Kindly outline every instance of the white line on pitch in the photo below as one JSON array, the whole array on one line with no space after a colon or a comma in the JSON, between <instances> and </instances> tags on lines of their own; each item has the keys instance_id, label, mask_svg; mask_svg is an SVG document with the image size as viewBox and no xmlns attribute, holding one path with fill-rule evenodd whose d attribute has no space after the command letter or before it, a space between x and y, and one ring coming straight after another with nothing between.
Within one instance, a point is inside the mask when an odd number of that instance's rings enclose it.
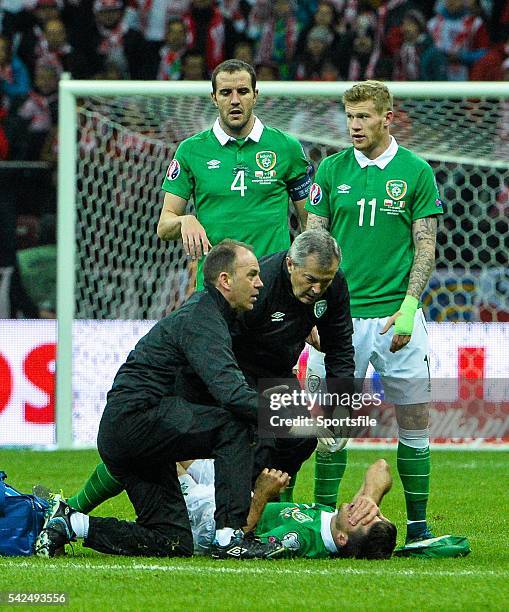
<instances>
[{"instance_id":1,"label":"white line on pitch","mask_svg":"<svg viewBox=\"0 0 509 612\"><path fill-rule=\"evenodd\" d=\"M160 565L136 563L132 565L121 564L117 565L81 563L72 562L59 564L46 563L43 567L61 572L68 569L81 571L85 570L98 571L129 571L133 572L146 571L216 574L262 574L269 573L273 576L278 574L299 575L307 574L311 576L319 575L330 576L337 576L338 569L344 575L414 576L432 576L455 577L475 576L484 577L509 577L509 571L500 571L477 569L468 570L464 569L448 570L427 570L423 568L409 569L397 569L388 567L384 569L370 568L358 568L344 567L340 562L336 569L282 568L277 568L274 561L263 567L253 567L244 562L240 562L242 567L204 566L188 564L182 565ZM0 563L0 567L34 569L41 570L41 563L19 562Z\"/></svg>"}]
</instances>

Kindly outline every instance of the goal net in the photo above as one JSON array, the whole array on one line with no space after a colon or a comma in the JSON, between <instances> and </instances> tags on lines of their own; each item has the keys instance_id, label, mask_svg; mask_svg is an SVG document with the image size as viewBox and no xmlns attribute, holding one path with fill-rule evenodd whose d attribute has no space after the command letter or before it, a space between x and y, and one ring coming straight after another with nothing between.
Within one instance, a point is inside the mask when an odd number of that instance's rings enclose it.
<instances>
[{"instance_id":1,"label":"goal net","mask_svg":"<svg viewBox=\"0 0 509 612\"><path fill-rule=\"evenodd\" d=\"M60 214L59 305L59 353L57 403L71 403L70 371L72 340L69 330L72 320L85 320L96 330L107 320L155 320L175 309L193 289L193 271L179 243L163 243L157 238L156 229L163 198L161 186L165 171L180 141L212 125L217 112L210 100L208 83L61 82L59 208L68 207ZM423 300L430 321L509 321L508 229L509 197L509 84L410 84L394 83L390 86L395 96L395 120L392 131L398 142L426 159L433 167L445 210L438 232L437 265ZM263 122L298 137L315 167L328 155L349 145L340 97L349 83L261 83L256 112ZM68 437L74 427L61 409L58 419L67 420ZM104 397L100 397L96 410L102 410ZM290 226L296 228L296 218L290 218Z\"/></svg>"}]
</instances>

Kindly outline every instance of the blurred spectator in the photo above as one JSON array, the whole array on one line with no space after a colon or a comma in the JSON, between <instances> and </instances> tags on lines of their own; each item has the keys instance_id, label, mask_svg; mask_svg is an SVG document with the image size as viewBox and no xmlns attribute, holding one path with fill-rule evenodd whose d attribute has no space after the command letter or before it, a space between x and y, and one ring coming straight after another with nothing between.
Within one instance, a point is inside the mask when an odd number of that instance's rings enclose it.
<instances>
[{"instance_id":1,"label":"blurred spectator","mask_svg":"<svg viewBox=\"0 0 509 612\"><path fill-rule=\"evenodd\" d=\"M0 35L0 110L5 114L12 107L16 107L28 93L30 89L30 80L27 68L21 59L14 54L13 55L11 42L6 36Z\"/></svg>"},{"instance_id":2,"label":"blurred spectator","mask_svg":"<svg viewBox=\"0 0 509 612\"><path fill-rule=\"evenodd\" d=\"M195 50L188 50L184 55L182 59L182 71L181 80L204 80L208 78L206 65L205 64L205 60L202 54Z\"/></svg>"},{"instance_id":3,"label":"blurred spectator","mask_svg":"<svg viewBox=\"0 0 509 612\"><path fill-rule=\"evenodd\" d=\"M201 54L205 59L206 68L210 72L220 63L225 59L225 20L214 0L192 0L190 10L182 17L186 26L188 37L188 46Z\"/></svg>"},{"instance_id":4,"label":"blurred spectator","mask_svg":"<svg viewBox=\"0 0 509 612\"><path fill-rule=\"evenodd\" d=\"M349 80L351 77L350 67L351 68L354 40L368 36L373 41L376 23L376 14L374 9L367 1L353 2L345 2L342 7L336 30L336 61L339 71L341 80ZM377 56L370 52L369 67L366 73L370 75L370 78L374 77ZM352 68L359 66L355 61ZM353 73L359 72L355 69Z\"/></svg>"},{"instance_id":5,"label":"blurred spectator","mask_svg":"<svg viewBox=\"0 0 509 612\"><path fill-rule=\"evenodd\" d=\"M320 0L312 17L312 20L310 24L302 30L297 41L296 52L298 56L302 56L306 51L306 42L310 30L316 26L321 26L326 28L330 33L332 37L330 44L333 45L336 41L336 28L338 19L338 15L334 6L329 0Z\"/></svg>"},{"instance_id":6,"label":"blurred spectator","mask_svg":"<svg viewBox=\"0 0 509 612\"><path fill-rule=\"evenodd\" d=\"M295 73L296 80L320 80L322 68L325 62L333 63L333 58L332 43L334 39L334 35L326 26L320 25L315 25L307 34L304 53L297 59Z\"/></svg>"},{"instance_id":7,"label":"blurred spectator","mask_svg":"<svg viewBox=\"0 0 509 612\"><path fill-rule=\"evenodd\" d=\"M489 39L486 27L481 18L470 13L466 10L464 0L445 0L443 5L438 4L437 13L428 23L428 28L436 47L447 55L448 60L447 79L453 81L468 80L470 67L478 60L486 54L489 46Z\"/></svg>"},{"instance_id":8,"label":"blurred spectator","mask_svg":"<svg viewBox=\"0 0 509 612\"><path fill-rule=\"evenodd\" d=\"M37 306L40 318L56 318L56 271L57 267L56 226L56 220L55 215L47 214L42 217L40 222L38 244L29 248L18 250L17 255L21 281L30 299Z\"/></svg>"},{"instance_id":9,"label":"blurred spectator","mask_svg":"<svg viewBox=\"0 0 509 612\"><path fill-rule=\"evenodd\" d=\"M46 23L51 20L60 18L63 7L63 0L36 0L32 2L25 2L23 11L10 12L6 11L4 18L3 30L12 39L16 49L16 53L25 64L32 78L35 71L35 65L38 55L36 51L36 47L44 37L44 28Z\"/></svg>"},{"instance_id":10,"label":"blurred spectator","mask_svg":"<svg viewBox=\"0 0 509 612\"><path fill-rule=\"evenodd\" d=\"M158 80L179 80L182 75L182 59L187 49L186 38L186 31L184 23L180 19L173 17L168 21L166 33L166 43L161 50L161 57L158 74L157 76Z\"/></svg>"},{"instance_id":11,"label":"blurred spectator","mask_svg":"<svg viewBox=\"0 0 509 612\"><path fill-rule=\"evenodd\" d=\"M349 57L348 76L348 80L355 81L375 78L375 71L379 56L378 52L375 46L374 32L369 28L364 31L360 29L356 31L353 39L351 52Z\"/></svg>"},{"instance_id":12,"label":"blurred spectator","mask_svg":"<svg viewBox=\"0 0 509 612\"><path fill-rule=\"evenodd\" d=\"M278 65L274 62L265 62L267 63L256 64L255 68L257 76L257 81L276 81L280 79Z\"/></svg>"},{"instance_id":13,"label":"blurred spectator","mask_svg":"<svg viewBox=\"0 0 509 612\"><path fill-rule=\"evenodd\" d=\"M253 44L249 41L244 40L239 42L235 45L232 57L246 62L247 63L253 65L254 61L254 53Z\"/></svg>"},{"instance_id":14,"label":"blurred spectator","mask_svg":"<svg viewBox=\"0 0 509 612\"><path fill-rule=\"evenodd\" d=\"M256 63L277 62L279 69L280 78L287 81L290 77L299 31L299 24L297 21L294 10L294 3L290 0L275 0L271 5L270 16L261 28L259 33L258 50L256 57Z\"/></svg>"},{"instance_id":15,"label":"blurred spectator","mask_svg":"<svg viewBox=\"0 0 509 612\"><path fill-rule=\"evenodd\" d=\"M123 0L95 0L93 6L96 28L95 53L100 57L100 66L107 62L115 65L123 78L144 78L143 69L144 65L142 51L142 36L131 27L131 20L125 10ZM157 62L155 66L157 71Z\"/></svg>"},{"instance_id":16,"label":"blurred spectator","mask_svg":"<svg viewBox=\"0 0 509 612\"><path fill-rule=\"evenodd\" d=\"M68 41L65 25L61 18L47 20L43 27L42 34L35 47L36 60L42 60L60 66L60 72L67 71L75 78L80 78L82 74L86 74L86 70L80 69L76 64L76 55ZM85 57L81 60L85 63Z\"/></svg>"},{"instance_id":17,"label":"blurred spectator","mask_svg":"<svg viewBox=\"0 0 509 612\"><path fill-rule=\"evenodd\" d=\"M36 64L34 85L26 100L20 107L17 115L24 121L22 133L18 135L19 143L17 159L39 160L44 145L48 137L52 135L52 127L57 125L58 95L58 83L60 72L60 66L42 59Z\"/></svg>"},{"instance_id":18,"label":"blurred spectator","mask_svg":"<svg viewBox=\"0 0 509 612\"><path fill-rule=\"evenodd\" d=\"M426 29L426 20L419 10L410 10L405 14L401 26L403 37L403 42L400 49L395 54L393 79L404 81L424 81L447 80L447 60L444 54L435 47Z\"/></svg>"},{"instance_id":19,"label":"blurred spectator","mask_svg":"<svg viewBox=\"0 0 509 612\"><path fill-rule=\"evenodd\" d=\"M494 45L491 50L474 64L471 71L470 79L474 81L499 81L504 80L504 63L509 57L509 35L505 40Z\"/></svg>"}]
</instances>

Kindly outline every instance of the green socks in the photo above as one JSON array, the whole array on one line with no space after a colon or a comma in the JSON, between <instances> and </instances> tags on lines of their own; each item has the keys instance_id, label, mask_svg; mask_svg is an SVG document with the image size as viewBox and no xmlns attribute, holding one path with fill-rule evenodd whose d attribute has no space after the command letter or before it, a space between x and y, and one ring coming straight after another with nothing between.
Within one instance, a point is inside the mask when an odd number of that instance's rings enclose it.
<instances>
[{"instance_id":1,"label":"green socks","mask_svg":"<svg viewBox=\"0 0 509 612\"><path fill-rule=\"evenodd\" d=\"M87 514L103 502L121 493L124 489L123 485L115 478L113 477L104 463L99 463L83 487L74 495L66 500L69 505L80 512Z\"/></svg>"},{"instance_id":2,"label":"green socks","mask_svg":"<svg viewBox=\"0 0 509 612\"><path fill-rule=\"evenodd\" d=\"M430 482L430 451L429 446L422 448L414 448L406 445L400 441L398 445L397 456L397 465L404 491L407 515L407 540L415 539L423 535L427 531L426 514Z\"/></svg>"},{"instance_id":3,"label":"green socks","mask_svg":"<svg viewBox=\"0 0 509 612\"><path fill-rule=\"evenodd\" d=\"M315 451L315 485L314 496L315 502L335 508L337 503L338 491L340 483L346 468L347 460L347 448L343 449L334 453L327 453L323 454Z\"/></svg>"}]
</instances>

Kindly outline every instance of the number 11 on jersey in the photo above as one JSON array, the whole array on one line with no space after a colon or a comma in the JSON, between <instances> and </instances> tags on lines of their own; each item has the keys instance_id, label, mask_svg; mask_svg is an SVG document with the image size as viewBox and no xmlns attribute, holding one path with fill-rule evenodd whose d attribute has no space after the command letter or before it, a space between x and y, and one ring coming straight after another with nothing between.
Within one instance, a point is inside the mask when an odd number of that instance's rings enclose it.
<instances>
[{"instance_id":1,"label":"number 11 on jersey","mask_svg":"<svg viewBox=\"0 0 509 612\"><path fill-rule=\"evenodd\" d=\"M239 170L235 176L230 188L233 191L239 191L241 197L244 197L247 187L245 184L245 170Z\"/></svg>"},{"instance_id":2,"label":"number 11 on jersey","mask_svg":"<svg viewBox=\"0 0 509 612\"><path fill-rule=\"evenodd\" d=\"M359 211L359 215L358 226L363 226L364 220L365 198L363 198L356 202L359 207L360 207ZM376 198L372 198L374 199L369 200L367 205L371 207L370 220L369 225L374 226L375 217L376 209Z\"/></svg>"}]
</instances>

